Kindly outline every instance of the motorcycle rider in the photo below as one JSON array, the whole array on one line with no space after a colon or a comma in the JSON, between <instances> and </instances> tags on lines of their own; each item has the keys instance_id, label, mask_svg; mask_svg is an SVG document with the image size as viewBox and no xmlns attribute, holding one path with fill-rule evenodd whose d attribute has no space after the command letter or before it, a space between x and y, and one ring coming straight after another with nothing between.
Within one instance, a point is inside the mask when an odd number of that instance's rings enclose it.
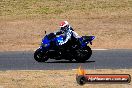
<instances>
[{"instance_id":1,"label":"motorcycle rider","mask_svg":"<svg viewBox=\"0 0 132 88\"><path fill-rule=\"evenodd\" d=\"M64 39L63 42L60 42L59 45L63 45L67 43L69 39L70 41L71 37L73 39L75 39L75 41L79 40L77 39L81 37L73 30L73 28L69 25L68 21L62 21L60 24L60 28L59 32L56 32L56 35L60 33L62 33L64 35Z\"/></svg>"}]
</instances>

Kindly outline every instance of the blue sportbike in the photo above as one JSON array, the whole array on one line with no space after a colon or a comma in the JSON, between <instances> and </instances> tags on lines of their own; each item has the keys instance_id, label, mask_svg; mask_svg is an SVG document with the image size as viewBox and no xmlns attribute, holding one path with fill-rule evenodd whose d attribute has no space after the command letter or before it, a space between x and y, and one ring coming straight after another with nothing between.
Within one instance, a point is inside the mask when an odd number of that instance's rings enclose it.
<instances>
[{"instance_id":1,"label":"blue sportbike","mask_svg":"<svg viewBox=\"0 0 132 88\"><path fill-rule=\"evenodd\" d=\"M48 60L49 59L61 60L63 59L71 61L74 60L77 62L84 62L90 58L92 54L92 51L91 48L87 45L90 44L92 45L92 40L96 37L94 36L83 36L80 38L76 39L73 37L72 36L70 40L67 40L69 41L65 44L61 45L58 44L61 42L63 42L64 38L65 38L63 34L63 33L56 34L56 35L53 33L48 33L50 34L46 34L44 38L42 39L41 46L35 51L34 55L34 59L38 62L44 62Z\"/></svg>"}]
</instances>

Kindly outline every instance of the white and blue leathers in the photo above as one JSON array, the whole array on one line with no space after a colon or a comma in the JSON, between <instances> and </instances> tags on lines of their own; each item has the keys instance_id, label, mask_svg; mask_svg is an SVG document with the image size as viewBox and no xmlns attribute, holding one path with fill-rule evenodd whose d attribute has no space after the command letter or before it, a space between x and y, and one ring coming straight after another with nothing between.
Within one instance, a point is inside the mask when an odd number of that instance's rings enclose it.
<instances>
[{"instance_id":1,"label":"white and blue leathers","mask_svg":"<svg viewBox=\"0 0 132 88\"><path fill-rule=\"evenodd\" d=\"M65 31L61 30L59 31L63 31L63 32L65 36L64 40L62 41L64 42L60 42L59 45L62 45L68 42L69 39L71 39L71 36L75 37L76 39L81 37L74 31L73 30L71 26L69 26Z\"/></svg>"}]
</instances>

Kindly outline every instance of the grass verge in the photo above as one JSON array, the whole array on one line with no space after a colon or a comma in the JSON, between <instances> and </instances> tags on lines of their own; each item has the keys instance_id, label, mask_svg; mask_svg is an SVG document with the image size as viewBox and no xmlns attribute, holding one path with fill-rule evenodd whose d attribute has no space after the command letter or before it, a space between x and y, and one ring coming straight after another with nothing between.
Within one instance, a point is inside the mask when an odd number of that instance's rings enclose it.
<instances>
[{"instance_id":1,"label":"grass verge","mask_svg":"<svg viewBox=\"0 0 132 88\"><path fill-rule=\"evenodd\" d=\"M86 84L83 86L81 86L76 83L75 76L77 74L77 70L45 70L23 71L25 70L18 71L20 70L15 70L17 71L0 71L0 87L7 88L132 88L132 82L128 84ZM110 69L99 69L95 70L87 70L85 71L89 74L128 74L132 75L132 69L122 69L118 70Z\"/></svg>"}]
</instances>

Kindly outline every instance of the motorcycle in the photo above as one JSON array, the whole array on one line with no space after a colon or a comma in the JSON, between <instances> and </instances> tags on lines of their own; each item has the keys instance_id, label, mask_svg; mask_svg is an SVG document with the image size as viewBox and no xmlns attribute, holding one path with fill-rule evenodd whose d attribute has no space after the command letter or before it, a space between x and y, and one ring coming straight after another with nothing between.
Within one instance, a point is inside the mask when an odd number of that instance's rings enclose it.
<instances>
[{"instance_id":1,"label":"motorcycle","mask_svg":"<svg viewBox=\"0 0 132 88\"><path fill-rule=\"evenodd\" d=\"M41 46L35 51L34 55L34 59L38 62L44 62L48 60L49 59L61 60L63 59L71 61L75 60L77 62L84 62L90 58L92 54L92 50L91 49L88 45L90 43L92 46L92 40L94 40L95 36L83 36L77 39L73 38L72 38L65 44L61 46L61 45L58 44L61 42L63 42L64 37L61 33L58 35L56 35L53 33L46 34L46 33L45 31L46 36L42 39Z\"/></svg>"}]
</instances>

